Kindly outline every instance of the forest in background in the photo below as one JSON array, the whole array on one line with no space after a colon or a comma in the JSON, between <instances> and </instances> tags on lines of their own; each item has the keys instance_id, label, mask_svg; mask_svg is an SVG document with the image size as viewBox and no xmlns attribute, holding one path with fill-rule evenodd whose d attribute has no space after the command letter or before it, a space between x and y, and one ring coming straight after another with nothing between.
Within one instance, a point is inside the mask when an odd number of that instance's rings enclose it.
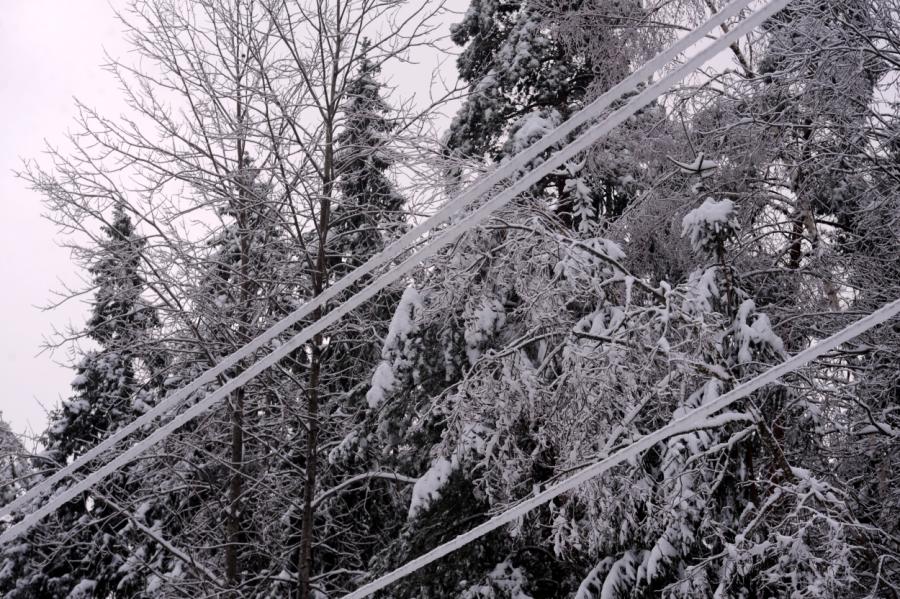
<instances>
[{"instance_id":1,"label":"forest in background","mask_svg":"<svg viewBox=\"0 0 900 599\"><path fill-rule=\"evenodd\" d=\"M796 0L754 32L422 266L100 484L0 550L0 595L7 598L340 597L733 388L900 296L900 6L898 0ZM85 286L64 293L91 299L85 328L60 333L55 344L77 350L70 396L54 410L36 453L0 425L0 504L7 503L179 389L375 255L474 180L526 148L726 4L717 0L472 0L463 14L449 16L442 0L130 0L122 18L135 53L133 62L110 64L128 106L123 115L104 115L84 106L67 141L21 174L41 195L85 274ZM900 597L900 324L893 320L743 399L709 425L674 437L387 589L382 597L486 599L736 598ZM432 74L432 98L418 102L384 72L445 46L440 25L450 17L460 86L443 86ZM250 366L247 359L190 398L190 406ZM285 338L337 307L340 297L295 325Z\"/></svg>"}]
</instances>

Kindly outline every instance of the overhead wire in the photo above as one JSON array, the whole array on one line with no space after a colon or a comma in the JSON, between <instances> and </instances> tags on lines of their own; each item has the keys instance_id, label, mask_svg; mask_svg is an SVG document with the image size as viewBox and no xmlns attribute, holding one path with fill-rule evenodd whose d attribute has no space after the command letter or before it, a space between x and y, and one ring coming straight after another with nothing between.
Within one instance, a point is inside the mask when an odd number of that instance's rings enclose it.
<instances>
[{"instance_id":1,"label":"overhead wire","mask_svg":"<svg viewBox=\"0 0 900 599\"><path fill-rule=\"evenodd\" d=\"M41 497L82 467L115 448L118 443L180 406L185 400L237 364L272 342L297 322L339 295L353 284L406 252L411 244L491 191L496 185L525 171L521 177L457 221L441 230L409 256L369 283L364 288L213 391L79 480L73 482L0 534L0 544L15 539L43 518L130 462L235 390L294 351L392 283L403 277L424 261L482 222L491 214L584 150L667 91L683 78L786 5L791 0L775 0L754 12L727 33L628 99L625 104L566 143L566 139L587 123L602 116L616 100L634 92L651 77L718 26L741 12L753 0L735 0L720 11L535 143L519 153L448 202L436 213L358 268L340 279L318 296L277 323L142 415L53 474L32 487L24 494L0 509L0 519ZM528 171L529 166L547 150L560 143L567 144Z\"/></svg>"},{"instance_id":2,"label":"overhead wire","mask_svg":"<svg viewBox=\"0 0 900 599\"><path fill-rule=\"evenodd\" d=\"M342 599L363 599L506 524L523 517L527 513L589 480L597 477L624 461L636 458L642 452L671 437L707 426L709 417L763 387L770 384L863 333L885 322L900 313L900 298L883 306L871 314L854 322L835 334L817 343L713 400L707 402L668 424L642 437L606 458L586 467L574 475L552 486L466 532L397 568L347 595Z\"/></svg>"},{"instance_id":3,"label":"overhead wire","mask_svg":"<svg viewBox=\"0 0 900 599\"><path fill-rule=\"evenodd\" d=\"M10 514L50 491L63 480L111 450L124 439L152 423L157 418L175 409L191 396L239 363L272 342L298 322L324 306L366 276L400 256L413 244L433 229L449 219L463 208L489 192L497 185L519 173L530 162L571 134L586 123L598 117L623 95L632 92L642 83L708 34L711 30L739 14L753 0L734 0L700 26L675 42L671 47L658 54L633 73L541 139L474 183L448 202L434 214L414 227L395 242L331 285L319 295L283 318L248 343L221 359L217 364L200 374L189 384L171 393L147 412L121 428L59 470L33 486L26 493L0 508L0 518ZM290 354L284 346L273 351L271 356L279 358Z\"/></svg>"}]
</instances>

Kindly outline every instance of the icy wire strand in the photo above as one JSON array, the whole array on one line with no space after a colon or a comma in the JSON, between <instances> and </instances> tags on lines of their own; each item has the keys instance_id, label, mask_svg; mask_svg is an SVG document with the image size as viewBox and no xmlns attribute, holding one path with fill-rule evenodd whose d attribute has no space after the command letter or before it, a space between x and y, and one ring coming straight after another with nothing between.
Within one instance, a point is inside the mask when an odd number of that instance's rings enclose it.
<instances>
[{"instance_id":1,"label":"icy wire strand","mask_svg":"<svg viewBox=\"0 0 900 599\"><path fill-rule=\"evenodd\" d=\"M51 498L42 506L0 535L0 544L18 537L41 519L138 457L145 451L163 440L174 431L271 366L367 300L390 283L396 281L445 246L476 226L490 214L538 182L551 171L576 155L669 89L687 72L701 65L727 45L787 4L790 0L776 0L743 21L740 25L673 71L635 96L624 106L599 123L595 125L508 188L459 221L444 230L417 252L368 285L355 295L308 327L210 394L124 451L107 463Z\"/></svg>"},{"instance_id":2,"label":"icy wire strand","mask_svg":"<svg viewBox=\"0 0 900 599\"><path fill-rule=\"evenodd\" d=\"M355 295L247 369L146 437L125 450L109 462L51 498L42 506L0 535L0 544L18 537L43 518L133 460L146 450L160 442L173 432L272 365L370 298L390 283L397 280L440 249L480 223L492 212L535 184L549 172L573 157L669 89L688 72L704 63L726 46L788 3L790 0L776 0L744 20L740 25L664 77L635 96L624 106L599 123L595 125L511 186L456 223L444 230L420 250L367 286Z\"/></svg>"},{"instance_id":3,"label":"icy wire strand","mask_svg":"<svg viewBox=\"0 0 900 599\"><path fill-rule=\"evenodd\" d=\"M404 235L394 243L342 278L314 299L294 311L239 349L225 357L217 364L200 375L189 384L174 392L150 410L115 432L109 437L30 489L27 493L0 508L0 519L45 494L61 481L83 466L97 458L128 436L153 422L155 418L179 406L184 400L243 359L250 357L301 319L311 314L374 270L396 258L421 237L457 213L466 205L486 194L496 185L518 174L531 161L589 121L599 117L611 104L625 94L633 92L639 85L709 33L714 28L739 14L753 0L734 0L702 25L674 43L669 49L658 54L640 68L530 147L519 153L445 204L440 210ZM277 356L287 355L287 350L282 349Z\"/></svg>"},{"instance_id":4,"label":"icy wire strand","mask_svg":"<svg viewBox=\"0 0 900 599\"><path fill-rule=\"evenodd\" d=\"M626 460L636 458L639 454L670 437L703 427L707 417L743 398L764 386L775 382L782 376L799 368L846 342L895 316L900 310L900 298L884 306L821 342L799 353L705 405L699 407L598 462L478 526L347 595L342 599L362 599L437 560L496 529L523 516L530 511L589 480L600 475Z\"/></svg>"}]
</instances>

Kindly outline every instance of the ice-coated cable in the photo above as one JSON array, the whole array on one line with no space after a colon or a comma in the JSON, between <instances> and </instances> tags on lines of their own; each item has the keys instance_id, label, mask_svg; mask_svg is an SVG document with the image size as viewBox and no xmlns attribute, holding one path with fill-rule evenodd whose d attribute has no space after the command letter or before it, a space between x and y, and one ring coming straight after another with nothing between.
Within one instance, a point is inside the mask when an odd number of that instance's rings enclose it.
<instances>
[{"instance_id":1,"label":"ice-coated cable","mask_svg":"<svg viewBox=\"0 0 900 599\"><path fill-rule=\"evenodd\" d=\"M900 298L853 323L839 332L801 352L715 399L691 411L667 425L642 437L635 442L526 500L404 565L347 595L342 599L362 599L439 559L498 528L521 517L556 497L605 472L624 461L635 458L644 451L673 436L704 427L707 418L766 385L773 383L780 378L900 313Z\"/></svg>"},{"instance_id":2,"label":"ice-coated cable","mask_svg":"<svg viewBox=\"0 0 900 599\"><path fill-rule=\"evenodd\" d=\"M532 160L589 121L598 117L616 100L625 94L634 91L639 85L721 24L739 14L752 0L735 0L700 26L651 59L640 68L537 142L473 184L447 203L436 213L412 229L395 242L338 281L318 296L283 318L247 344L224 358L184 387L175 391L147 412L120 429L61 469L32 487L26 493L0 508L0 518L7 515L48 492L62 480L111 449L126 437L152 423L154 419L178 407L183 401L235 365L250 356L287 330L301 319L311 314L371 272L401 255L407 247L458 212L465 206L489 192L494 186L515 175Z\"/></svg>"},{"instance_id":3,"label":"ice-coated cable","mask_svg":"<svg viewBox=\"0 0 900 599\"><path fill-rule=\"evenodd\" d=\"M509 187L439 233L411 256L370 283L356 294L211 393L97 469L63 490L0 535L0 544L18 537L41 519L131 461L236 389L285 357L338 320L484 220L492 213L537 183L553 170L568 161L671 88L689 72L700 66L787 4L791 0L774 0L743 20L739 25L627 101L625 105L585 131ZM176 393L178 401L170 397L87 453L96 457L129 434L152 422L154 418L175 406L199 387L196 381ZM609 96L602 110L596 101L597 115L580 116L580 125L566 127L575 117L551 132L535 145L546 148L564 140L568 134L596 116L622 95L631 92L654 71L649 70L627 87L614 91L632 78L628 78L600 98ZM293 324L285 319L227 358L237 357L235 361L245 358ZM313 301L294 313L298 320L347 287L351 272ZM511 175L521 171L536 156L524 150L500 168L511 168ZM481 197L468 191L451 201L456 207L437 221L442 222L460 210L468 201ZM45 480L20 498L17 508L50 489ZM52 477L57 483L84 463L77 460ZM374 261L377 256L356 270L356 280L380 265ZM405 251L398 241L378 255L391 254L387 261ZM213 378L228 367L221 364L201 375ZM13 507L0 511L0 517L9 513ZM480 182L469 189L479 188ZM490 192L491 184L483 189ZM446 206L437 213L445 213Z\"/></svg>"},{"instance_id":4,"label":"ice-coated cable","mask_svg":"<svg viewBox=\"0 0 900 599\"><path fill-rule=\"evenodd\" d=\"M790 0L776 0L742 21L740 25L628 101L626 105L592 127L547 160L463 219L444 230L413 255L368 285L355 295L264 357L155 431L82 479L60 492L45 504L0 535L0 544L17 537L39 520L131 461L192 419L281 359L373 296L387 285L399 279L420 263L484 220L488 215L536 183L554 169L563 164L662 94L683 78L684 74L695 69L785 5ZM138 426L128 425L130 432L152 421L161 411L157 405L151 412L139 418L142 422ZM67 475L77 467L74 462L66 467ZM258 338L245 347L259 348ZM608 104L629 89L609 99ZM345 276L329 292L345 281ZM121 430L114 436L125 437ZM552 137L559 128L546 136Z\"/></svg>"}]
</instances>

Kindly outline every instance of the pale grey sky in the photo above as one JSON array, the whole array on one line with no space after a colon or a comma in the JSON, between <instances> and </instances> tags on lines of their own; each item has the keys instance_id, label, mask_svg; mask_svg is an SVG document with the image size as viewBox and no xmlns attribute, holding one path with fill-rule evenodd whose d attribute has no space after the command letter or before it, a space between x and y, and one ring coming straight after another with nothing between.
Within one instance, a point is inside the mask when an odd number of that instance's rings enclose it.
<instances>
[{"instance_id":1,"label":"pale grey sky","mask_svg":"<svg viewBox=\"0 0 900 599\"><path fill-rule=\"evenodd\" d=\"M73 372L55 362L67 360L65 353L38 355L43 337L56 327L80 322L88 308L82 302L73 302L48 314L35 307L48 303L50 288L59 288L58 280L77 281L79 275L69 258L68 251L57 246L55 226L42 218L41 199L10 171L20 168L22 158L40 158L45 140L62 146L64 135L73 122L75 96L91 106L116 111L118 96L115 84L102 69L104 48L112 54L121 53L124 47L119 25L107 0L4 0L0 18L0 131L0 196L4 208L0 222L0 280L4 288L0 294L0 408L16 432L41 431L46 421L43 405L49 408L68 391Z\"/></svg>"}]
</instances>

